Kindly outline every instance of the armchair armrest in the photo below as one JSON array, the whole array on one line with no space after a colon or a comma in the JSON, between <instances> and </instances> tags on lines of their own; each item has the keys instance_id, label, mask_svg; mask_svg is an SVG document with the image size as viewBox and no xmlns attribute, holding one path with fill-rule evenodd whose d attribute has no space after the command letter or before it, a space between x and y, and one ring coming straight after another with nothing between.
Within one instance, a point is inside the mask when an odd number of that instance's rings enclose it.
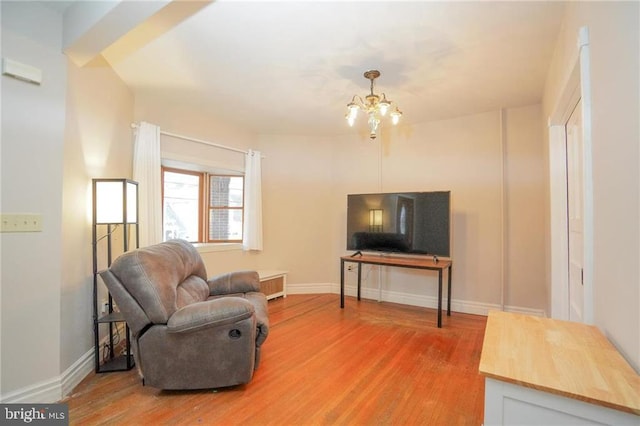
<instances>
[{"instance_id":1,"label":"armchair armrest","mask_svg":"<svg viewBox=\"0 0 640 426\"><path fill-rule=\"evenodd\" d=\"M216 276L211 278L207 281L210 291L211 296L239 293L254 292L260 292L259 276L256 271L237 271Z\"/></svg>"},{"instance_id":2,"label":"armchair armrest","mask_svg":"<svg viewBox=\"0 0 640 426\"><path fill-rule=\"evenodd\" d=\"M167 323L167 329L169 333L175 333L190 332L202 329L208 327L215 327L240 321L250 317L255 314L255 309L251 303L244 299L239 297L225 297L191 304L184 307L175 312L169 319Z\"/></svg>"}]
</instances>

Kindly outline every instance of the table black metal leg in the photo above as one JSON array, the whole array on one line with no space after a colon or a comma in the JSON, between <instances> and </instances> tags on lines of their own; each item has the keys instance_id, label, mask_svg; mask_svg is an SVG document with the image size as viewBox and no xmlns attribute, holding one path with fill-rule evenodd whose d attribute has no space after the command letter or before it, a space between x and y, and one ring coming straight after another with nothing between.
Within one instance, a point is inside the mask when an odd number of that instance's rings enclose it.
<instances>
[{"instance_id":1,"label":"table black metal leg","mask_svg":"<svg viewBox=\"0 0 640 426\"><path fill-rule=\"evenodd\" d=\"M344 260L341 260L340 267L340 307L344 309Z\"/></svg>"},{"instance_id":2,"label":"table black metal leg","mask_svg":"<svg viewBox=\"0 0 640 426\"><path fill-rule=\"evenodd\" d=\"M357 290L357 300L360 301L361 299L361 263L358 263Z\"/></svg>"},{"instance_id":3,"label":"table black metal leg","mask_svg":"<svg viewBox=\"0 0 640 426\"><path fill-rule=\"evenodd\" d=\"M442 271L441 269L437 272L439 272L438 283L438 310L437 327L441 329L442 321Z\"/></svg>"},{"instance_id":4,"label":"table black metal leg","mask_svg":"<svg viewBox=\"0 0 640 426\"><path fill-rule=\"evenodd\" d=\"M451 276L452 272L452 268L453 267L449 266L448 271L448 298L447 315L450 316L451 314L451 286L452 280Z\"/></svg>"}]
</instances>

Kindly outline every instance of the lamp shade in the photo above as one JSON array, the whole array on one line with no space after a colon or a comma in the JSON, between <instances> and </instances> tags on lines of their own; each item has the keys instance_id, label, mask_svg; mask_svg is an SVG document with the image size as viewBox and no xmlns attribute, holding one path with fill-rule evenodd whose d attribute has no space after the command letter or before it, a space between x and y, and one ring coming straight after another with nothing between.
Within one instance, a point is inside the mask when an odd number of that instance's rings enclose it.
<instances>
[{"instance_id":1,"label":"lamp shade","mask_svg":"<svg viewBox=\"0 0 640 426\"><path fill-rule=\"evenodd\" d=\"M383 210L381 209L373 209L369 210L369 221L370 227L376 227L374 228L382 227L383 223Z\"/></svg>"},{"instance_id":2,"label":"lamp shade","mask_svg":"<svg viewBox=\"0 0 640 426\"><path fill-rule=\"evenodd\" d=\"M137 223L138 193L138 183L127 179L93 179L93 191L94 201L93 208L94 222L97 224L114 224Z\"/></svg>"}]
</instances>

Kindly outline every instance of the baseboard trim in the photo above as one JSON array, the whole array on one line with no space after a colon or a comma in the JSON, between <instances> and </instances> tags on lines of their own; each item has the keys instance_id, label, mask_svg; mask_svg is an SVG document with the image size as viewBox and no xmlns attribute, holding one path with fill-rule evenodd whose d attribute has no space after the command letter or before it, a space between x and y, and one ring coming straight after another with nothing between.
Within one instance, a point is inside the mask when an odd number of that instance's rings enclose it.
<instances>
[{"instance_id":1,"label":"baseboard trim","mask_svg":"<svg viewBox=\"0 0 640 426\"><path fill-rule=\"evenodd\" d=\"M384 289L381 293L381 301L431 308L437 309L437 298L433 296L429 296L391 291ZM451 310L456 312L488 316L489 311L496 310L502 310L501 305L482 302L471 301L456 299L451 299ZM293 284L287 282L287 294L303 294L328 293L339 294L339 284L327 283ZM546 313L544 310L518 306L505 306L503 311L537 316L542 317L546 317ZM362 298L376 300L378 300L379 294L378 289L362 288L361 293ZM357 287L348 285L345 288L345 294L349 296L356 296ZM443 307L446 307L447 300L446 295L443 298Z\"/></svg>"},{"instance_id":2,"label":"baseboard trim","mask_svg":"<svg viewBox=\"0 0 640 426\"><path fill-rule=\"evenodd\" d=\"M339 293L339 289L336 291L334 290L335 284L329 283L323 283L301 284L289 285L291 284L287 283L287 294L312 294L335 293Z\"/></svg>"},{"instance_id":3,"label":"baseboard trim","mask_svg":"<svg viewBox=\"0 0 640 426\"><path fill-rule=\"evenodd\" d=\"M61 388L60 377L59 377L48 380L39 382L22 388L2 395L0 399L1 403L51 403L59 401L61 398Z\"/></svg>"},{"instance_id":4,"label":"baseboard trim","mask_svg":"<svg viewBox=\"0 0 640 426\"><path fill-rule=\"evenodd\" d=\"M77 385L89 374L94 371L94 359L95 349L93 347L83 355L63 373L61 383L61 397L63 398L70 394Z\"/></svg>"},{"instance_id":5,"label":"baseboard trim","mask_svg":"<svg viewBox=\"0 0 640 426\"><path fill-rule=\"evenodd\" d=\"M92 348L83 355L59 376L54 378L33 384L0 396L1 403L54 403L60 401L72 391L93 369L93 363L94 349Z\"/></svg>"}]
</instances>

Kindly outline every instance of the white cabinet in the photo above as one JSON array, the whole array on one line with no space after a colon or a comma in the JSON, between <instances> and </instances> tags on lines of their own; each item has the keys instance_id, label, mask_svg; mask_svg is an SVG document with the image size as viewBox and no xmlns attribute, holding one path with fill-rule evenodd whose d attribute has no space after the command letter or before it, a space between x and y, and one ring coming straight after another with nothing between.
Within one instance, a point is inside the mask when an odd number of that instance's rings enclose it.
<instances>
[{"instance_id":1,"label":"white cabinet","mask_svg":"<svg viewBox=\"0 0 640 426\"><path fill-rule=\"evenodd\" d=\"M611 425L619 426L632 425L636 426L640 424L640 417L624 412L566 397L490 378L485 378L485 403L484 426L505 425L529 425L533 426L548 425Z\"/></svg>"}]
</instances>

